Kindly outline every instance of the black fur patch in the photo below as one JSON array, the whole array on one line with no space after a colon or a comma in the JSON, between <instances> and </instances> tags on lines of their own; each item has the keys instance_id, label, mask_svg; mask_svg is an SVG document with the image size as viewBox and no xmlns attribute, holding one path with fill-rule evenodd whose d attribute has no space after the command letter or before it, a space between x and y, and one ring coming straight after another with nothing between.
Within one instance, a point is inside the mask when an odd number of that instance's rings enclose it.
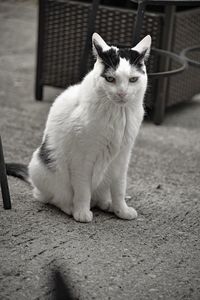
<instances>
[{"instance_id":1,"label":"black fur patch","mask_svg":"<svg viewBox=\"0 0 200 300\"><path fill-rule=\"evenodd\" d=\"M50 169L54 169L55 163L55 158L54 160L52 153L53 155L53 153L52 149L49 148L48 143L48 136L46 136L44 141L40 147L39 152L39 157L40 159L43 163L44 164Z\"/></svg>"},{"instance_id":2,"label":"black fur patch","mask_svg":"<svg viewBox=\"0 0 200 300\"><path fill-rule=\"evenodd\" d=\"M100 58L101 58L105 68L104 67L104 71L102 75L104 75L109 68L116 70L118 65L119 65L120 59L119 55L115 49L111 48L109 50L105 51L103 51L101 47L99 45L95 45L95 47Z\"/></svg>"},{"instance_id":3,"label":"black fur patch","mask_svg":"<svg viewBox=\"0 0 200 300\"><path fill-rule=\"evenodd\" d=\"M15 177L20 179L26 182L28 182L28 176L29 178L28 171L28 166L23 164L15 163L7 163L6 166L6 171L7 175Z\"/></svg>"},{"instance_id":4,"label":"black fur patch","mask_svg":"<svg viewBox=\"0 0 200 300\"><path fill-rule=\"evenodd\" d=\"M146 51L145 51L141 53L138 52L133 50L124 48L125 49L119 49L119 56L122 58L124 58L129 61L131 65L134 65L137 69L137 70L142 72L143 73L145 72L140 68L142 68L145 55Z\"/></svg>"},{"instance_id":5,"label":"black fur patch","mask_svg":"<svg viewBox=\"0 0 200 300\"><path fill-rule=\"evenodd\" d=\"M95 45L95 47L100 58L101 58L104 65L104 70L102 76L104 77L106 73L109 68L116 70L118 66L120 61L120 57L125 59L129 61L131 65L134 65L137 69L139 71L143 73L145 72L142 69L144 59L145 55L145 51L141 53L138 52L127 48L116 50L112 48L106 51L103 51L101 47L99 45Z\"/></svg>"}]
</instances>

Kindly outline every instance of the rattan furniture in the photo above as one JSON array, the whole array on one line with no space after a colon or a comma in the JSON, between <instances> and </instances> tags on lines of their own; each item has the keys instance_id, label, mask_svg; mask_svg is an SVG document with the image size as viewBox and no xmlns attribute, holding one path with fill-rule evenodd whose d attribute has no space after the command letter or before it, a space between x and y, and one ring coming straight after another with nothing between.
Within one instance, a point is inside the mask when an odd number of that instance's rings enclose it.
<instances>
[{"instance_id":1,"label":"rattan furniture","mask_svg":"<svg viewBox=\"0 0 200 300\"><path fill-rule=\"evenodd\" d=\"M135 29L134 34L134 42L136 43L139 41L142 24L146 9L147 5L155 5L164 6L164 25L162 39L162 48L168 51L172 50L173 46L173 36L174 28L176 13L176 7L181 5L184 6L200 5L200 1L196 0L143 0L132 0L130 1L138 3L138 11ZM158 84L156 95L154 103L154 122L159 125L163 121L165 110L167 106L168 88L169 77L164 75L172 72L169 71L172 63L168 57L162 57L159 64L160 64L159 68L162 68L163 71L159 79ZM185 49L183 49L180 55L183 59L191 64L191 60L187 58L185 54L191 49L192 51L194 47L190 47ZM197 66L198 62L193 61L193 65ZM194 49L200 48L195 46ZM177 102L179 102L179 98L177 98ZM200 73L198 77L200 80ZM200 90L198 88L198 93ZM187 39L187 36L184 37ZM176 81L176 78L173 80Z\"/></svg>"},{"instance_id":2,"label":"rattan furniture","mask_svg":"<svg viewBox=\"0 0 200 300\"><path fill-rule=\"evenodd\" d=\"M11 209L11 203L9 189L6 172L6 168L4 160L3 147L1 137L0 135L0 181L2 196L4 209Z\"/></svg>"},{"instance_id":3,"label":"rattan furniture","mask_svg":"<svg viewBox=\"0 0 200 300\"><path fill-rule=\"evenodd\" d=\"M132 46L137 10L99 5L99 1L93 1L93 7L91 3L63 0L39 0L39 16L38 37L37 60L35 95L37 100L42 100L44 86L51 86L65 88L69 85L79 82L86 71L92 67L93 61L91 50L91 29L94 25L95 30L103 36L108 43L112 43L121 46ZM172 7L163 12L157 11L145 11L144 20L141 25L140 38L147 34L151 34L153 47L158 48L166 49L178 54L185 48L189 46L199 44L200 40L199 30L200 26L200 8L190 9L173 12L173 24L168 19L169 13ZM188 101L195 94L199 92L199 70L191 66L187 70L178 76L165 79L165 88L161 88L164 84L159 80L151 78L145 101L146 106L149 110L153 110L155 123L160 124L163 118L165 108L181 102ZM166 68L163 69L163 60L162 56L152 55L148 67L148 72L151 73L166 71ZM166 45L164 29L170 25L172 27L170 39ZM169 69L173 70L177 68L177 62L168 61ZM91 18L92 13L96 13L95 20ZM85 59L89 53L89 60ZM161 102L162 109L159 107Z\"/></svg>"},{"instance_id":4,"label":"rattan furniture","mask_svg":"<svg viewBox=\"0 0 200 300\"><path fill-rule=\"evenodd\" d=\"M65 88L69 85L80 81L85 71L91 68L93 61L91 46L91 37L89 40L89 47L86 47L88 32L88 28L90 31L91 25L91 3L62 0L39 0L39 13L37 59L35 89L35 96L37 100L42 100L43 96L43 90L44 86L51 86ZM95 30L103 36L107 42L119 45L126 45L132 46L133 40L133 31L136 15L136 11L105 6L100 5L95 1L98 8L97 14L95 20ZM153 44L156 48L159 46L162 27L162 19L156 15L148 14L146 22L148 27L147 33L152 33ZM153 58L149 67L149 71L154 72L157 68L158 58ZM85 48L89 54L89 60L83 60ZM142 30L143 36L146 32L146 29ZM83 69L86 64L86 70Z\"/></svg>"}]
</instances>

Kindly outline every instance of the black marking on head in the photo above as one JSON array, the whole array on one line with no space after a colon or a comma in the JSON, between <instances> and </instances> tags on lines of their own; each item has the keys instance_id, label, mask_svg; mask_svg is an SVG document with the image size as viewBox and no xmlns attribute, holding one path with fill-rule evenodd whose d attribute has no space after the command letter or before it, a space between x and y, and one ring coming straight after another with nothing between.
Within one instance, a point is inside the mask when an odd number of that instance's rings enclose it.
<instances>
[{"instance_id":1,"label":"black marking on head","mask_svg":"<svg viewBox=\"0 0 200 300\"><path fill-rule=\"evenodd\" d=\"M124 58L129 61L131 65L134 65L137 69L139 71L143 73L145 72L142 69L146 52L147 51L142 51L144 52L140 53L134 50L125 48L122 48L118 51L121 58Z\"/></svg>"},{"instance_id":2,"label":"black marking on head","mask_svg":"<svg viewBox=\"0 0 200 300\"><path fill-rule=\"evenodd\" d=\"M48 136L46 136L41 146L40 145L39 153L39 157L40 159L43 163L45 165L50 169L52 170L54 168L55 160L52 156L52 151L53 153L52 149L49 148L48 143Z\"/></svg>"},{"instance_id":3,"label":"black marking on head","mask_svg":"<svg viewBox=\"0 0 200 300\"><path fill-rule=\"evenodd\" d=\"M120 58L124 58L128 61L129 61L131 65L135 66L139 72L144 73L144 71L142 68L144 64L144 62L146 51L144 51L140 53L131 49L126 48L122 48L118 50L115 49L111 47L109 50L105 51L102 50L101 46L97 45L95 45L96 50L104 65L104 70L101 76L105 77L106 74L109 68L110 69L116 70L120 62Z\"/></svg>"},{"instance_id":4,"label":"black marking on head","mask_svg":"<svg viewBox=\"0 0 200 300\"><path fill-rule=\"evenodd\" d=\"M120 59L119 55L115 49L113 48L108 49L110 50L105 51L104 52L100 45L96 45L94 41L94 45L99 57L101 58L102 62L104 65L104 70L102 76L104 77L107 70L111 68L112 69L116 70L118 65L119 65Z\"/></svg>"},{"instance_id":5,"label":"black marking on head","mask_svg":"<svg viewBox=\"0 0 200 300\"><path fill-rule=\"evenodd\" d=\"M111 48L109 50L102 52L101 57L106 69L112 68L112 69L116 70L119 64L120 60L120 59L119 55L115 49Z\"/></svg>"}]
</instances>

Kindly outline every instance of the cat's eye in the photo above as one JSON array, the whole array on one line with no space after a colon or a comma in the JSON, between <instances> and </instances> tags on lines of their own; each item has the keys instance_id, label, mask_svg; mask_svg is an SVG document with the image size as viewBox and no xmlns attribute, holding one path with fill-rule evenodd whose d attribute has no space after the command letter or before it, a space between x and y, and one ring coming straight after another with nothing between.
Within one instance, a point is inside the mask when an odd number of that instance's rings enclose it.
<instances>
[{"instance_id":1,"label":"cat's eye","mask_svg":"<svg viewBox=\"0 0 200 300\"><path fill-rule=\"evenodd\" d=\"M131 77L129 80L129 82L133 83L137 81L138 79L138 77Z\"/></svg>"},{"instance_id":2,"label":"cat's eye","mask_svg":"<svg viewBox=\"0 0 200 300\"><path fill-rule=\"evenodd\" d=\"M111 76L105 76L106 81L107 81L111 83L115 82L115 78Z\"/></svg>"}]
</instances>

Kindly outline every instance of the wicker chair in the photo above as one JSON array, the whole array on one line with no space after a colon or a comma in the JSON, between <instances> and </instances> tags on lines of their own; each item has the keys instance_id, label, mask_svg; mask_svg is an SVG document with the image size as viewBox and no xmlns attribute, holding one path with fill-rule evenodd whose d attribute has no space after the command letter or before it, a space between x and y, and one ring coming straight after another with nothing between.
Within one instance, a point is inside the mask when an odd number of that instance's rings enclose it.
<instances>
[{"instance_id":1,"label":"wicker chair","mask_svg":"<svg viewBox=\"0 0 200 300\"><path fill-rule=\"evenodd\" d=\"M90 44L87 39L88 33L88 22L91 11L91 4L84 1L80 2L63 0L40 0L39 11L38 42L37 63L35 96L37 100L42 100L43 96L43 88L45 85L50 86L64 88L81 80L83 73L81 61L83 61L85 48L91 49ZM146 11L140 34L140 38L147 34L151 34L153 47L158 48L165 48L179 54L183 49L192 45L200 44L200 37L199 33L200 23L200 8L191 9L174 11L173 18L173 27L171 31L170 39L167 46L163 34L165 26L169 26L168 15L160 11ZM187 71L173 78L168 78L162 81L150 79L149 89L146 96L145 103L147 109L153 111L155 124L160 124L163 119L165 109L175 104L188 101L199 92L199 88L200 74L197 68L190 66ZM95 21L95 30L101 34L107 42L121 46L133 46L133 30L137 14L137 10L99 5ZM163 60L159 56L153 55L149 61L148 72L157 72L163 64ZM84 61L86 66L86 71L92 67L93 59L90 49L89 51L89 59ZM167 61L169 69L176 68L176 63ZM200 1L196 1L197 5Z\"/></svg>"}]
</instances>

